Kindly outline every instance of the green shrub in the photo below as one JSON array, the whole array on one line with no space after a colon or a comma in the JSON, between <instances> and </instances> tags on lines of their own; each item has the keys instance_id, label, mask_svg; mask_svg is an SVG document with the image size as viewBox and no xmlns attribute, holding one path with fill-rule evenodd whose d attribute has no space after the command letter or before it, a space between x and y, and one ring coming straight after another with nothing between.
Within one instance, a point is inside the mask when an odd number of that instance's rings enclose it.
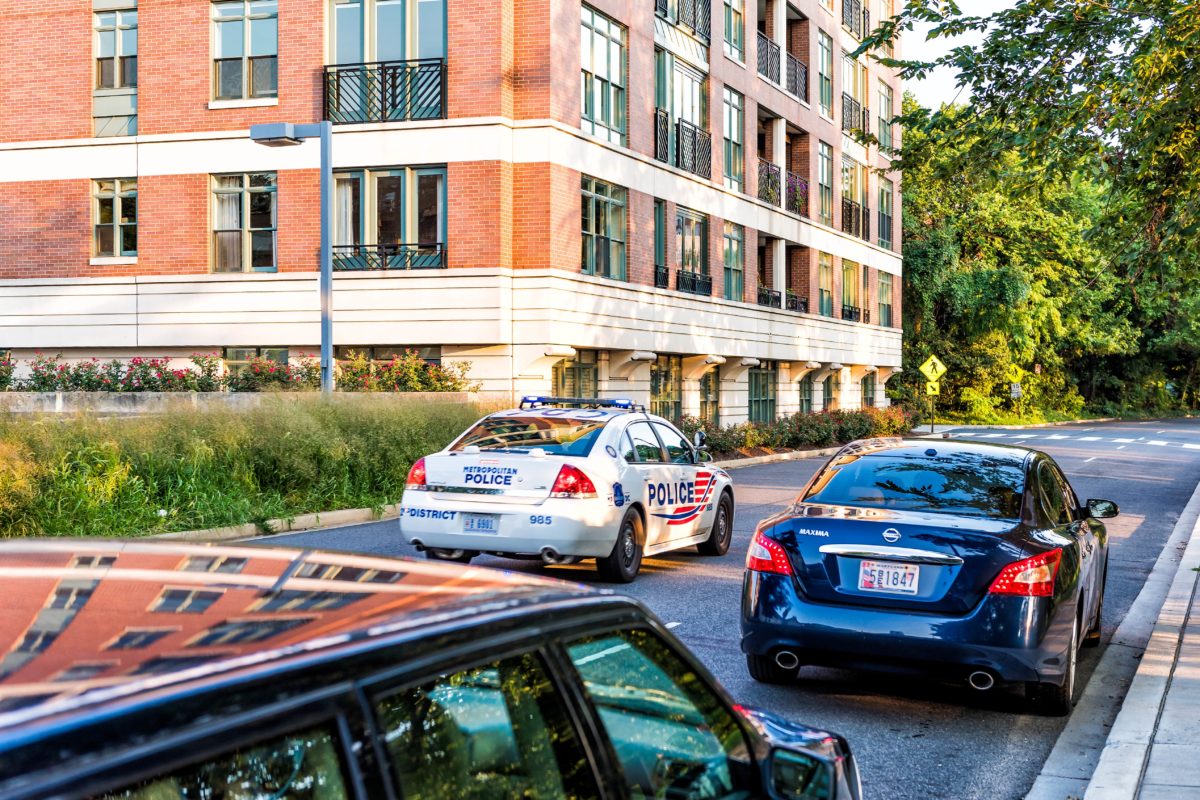
<instances>
[{"instance_id":1,"label":"green shrub","mask_svg":"<svg viewBox=\"0 0 1200 800\"><path fill-rule=\"evenodd\" d=\"M375 363L363 353L351 350L349 358L339 364L338 377L338 388L345 391L382 392L461 392L478 390L479 385L467 378L471 362L456 362L448 364L429 364L415 350L408 350L386 363Z\"/></svg>"},{"instance_id":2,"label":"green shrub","mask_svg":"<svg viewBox=\"0 0 1200 800\"><path fill-rule=\"evenodd\" d=\"M11 357L0 354L0 391L6 391L13 385L13 376L15 369L15 362Z\"/></svg>"},{"instance_id":3,"label":"green shrub","mask_svg":"<svg viewBox=\"0 0 1200 800\"><path fill-rule=\"evenodd\" d=\"M305 355L294 363L290 362L282 363L263 356L256 356L237 371L226 376L226 387L232 392L293 391L315 390L319 388L321 375L319 362Z\"/></svg>"},{"instance_id":4,"label":"green shrub","mask_svg":"<svg viewBox=\"0 0 1200 800\"><path fill-rule=\"evenodd\" d=\"M714 454L726 456L757 449L793 449L820 448L864 438L908 435L918 420L914 414L900 407L890 407L886 409L866 409L797 414L781 418L772 423L743 423L733 426L716 426L694 417L684 417L680 428L690 437L698 430L703 430L707 437L706 449Z\"/></svg>"}]
</instances>

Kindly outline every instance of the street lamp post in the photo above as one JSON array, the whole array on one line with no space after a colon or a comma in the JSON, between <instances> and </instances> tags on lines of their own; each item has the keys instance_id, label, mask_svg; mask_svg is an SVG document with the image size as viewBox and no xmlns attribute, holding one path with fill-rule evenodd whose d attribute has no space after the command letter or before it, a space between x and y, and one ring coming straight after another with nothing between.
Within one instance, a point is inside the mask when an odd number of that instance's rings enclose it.
<instances>
[{"instance_id":1,"label":"street lamp post","mask_svg":"<svg viewBox=\"0 0 1200 800\"><path fill-rule=\"evenodd\" d=\"M267 146L294 146L309 138L320 138L320 226L319 285L321 314L320 341L321 392L327 396L333 392L334 380L332 321L332 223L333 216L332 136L331 121L306 124L274 123L250 126L251 141Z\"/></svg>"}]
</instances>

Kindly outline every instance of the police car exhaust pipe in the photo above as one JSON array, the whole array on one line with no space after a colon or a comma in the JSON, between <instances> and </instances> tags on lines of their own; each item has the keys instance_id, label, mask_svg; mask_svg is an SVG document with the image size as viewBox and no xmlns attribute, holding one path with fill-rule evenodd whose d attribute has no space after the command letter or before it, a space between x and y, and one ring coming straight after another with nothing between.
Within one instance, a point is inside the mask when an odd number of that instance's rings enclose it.
<instances>
[{"instance_id":1,"label":"police car exhaust pipe","mask_svg":"<svg viewBox=\"0 0 1200 800\"><path fill-rule=\"evenodd\" d=\"M995 685L995 679L991 673L984 671L975 671L969 675L968 682L972 689L982 692L992 689Z\"/></svg>"},{"instance_id":2,"label":"police car exhaust pipe","mask_svg":"<svg viewBox=\"0 0 1200 800\"><path fill-rule=\"evenodd\" d=\"M549 565L557 564L561 562L562 558L554 548L548 546L541 549L541 556L544 562Z\"/></svg>"},{"instance_id":3,"label":"police car exhaust pipe","mask_svg":"<svg viewBox=\"0 0 1200 800\"><path fill-rule=\"evenodd\" d=\"M413 539L411 542L412 546L419 552L423 552L427 549L421 540L417 539Z\"/></svg>"},{"instance_id":4,"label":"police car exhaust pipe","mask_svg":"<svg viewBox=\"0 0 1200 800\"><path fill-rule=\"evenodd\" d=\"M782 650L777 652L774 659L776 663L781 669L790 670L795 669L799 667L799 658L794 652L787 650Z\"/></svg>"}]
</instances>

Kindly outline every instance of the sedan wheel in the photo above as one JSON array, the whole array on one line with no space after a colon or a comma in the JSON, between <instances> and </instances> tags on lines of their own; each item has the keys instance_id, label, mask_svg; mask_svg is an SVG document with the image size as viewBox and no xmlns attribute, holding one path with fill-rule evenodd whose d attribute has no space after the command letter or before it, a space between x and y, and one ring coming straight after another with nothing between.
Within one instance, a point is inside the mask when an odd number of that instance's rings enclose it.
<instances>
[{"instance_id":1,"label":"sedan wheel","mask_svg":"<svg viewBox=\"0 0 1200 800\"><path fill-rule=\"evenodd\" d=\"M459 549L430 548L426 550L426 557L431 560L448 561L466 564L470 562L474 557L478 555L478 551Z\"/></svg>"},{"instance_id":2,"label":"sedan wheel","mask_svg":"<svg viewBox=\"0 0 1200 800\"><path fill-rule=\"evenodd\" d=\"M641 517L635 509L629 509L623 519L612 552L606 557L597 558L597 571L604 580L615 583L629 583L635 578L639 571L642 558L642 547L639 543L641 531Z\"/></svg>"},{"instance_id":3,"label":"sedan wheel","mask_svg":"<svg viewBox=\"0 0 1200 800\"><path fill-rule=\"evenodd\" d=\"M707 539L698 545L698 550L702 555L711 556L722 556L728 551L732 538L733 516L733 504L729 494L723 493L716 510L714 522Z\"/></svg>"},{"instance_id":4,"label":"sedan wheel","mask_svg":"<svg viewBox=\"0 0 1200 800\"><path fill-rule=\"evenodd\" d=\"M1040 683L1027 683L1027 695L1037 711L1048 716L1068 716L1073 708L1078 656L1080 622L1077 618L1072 628L1065 675L1062 684Z\"/></svg>"}]
</instances>

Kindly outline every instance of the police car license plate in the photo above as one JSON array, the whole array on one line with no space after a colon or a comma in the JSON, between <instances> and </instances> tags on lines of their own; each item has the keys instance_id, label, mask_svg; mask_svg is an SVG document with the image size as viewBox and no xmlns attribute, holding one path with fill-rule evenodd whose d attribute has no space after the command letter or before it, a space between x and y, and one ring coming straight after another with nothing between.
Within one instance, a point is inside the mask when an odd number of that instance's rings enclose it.
<instances>
[{"instance_id":1,"label":"police car license plate","mask_svg":"<svg viewBox=\"0 0 1200 800\"><path fill-rule=\"evenodd\" d=\"M499 515L492 514L463 513L463 529L465 533L497 533L499 529Z\"/></svg>"},{"instance_id":2,"label":"police car license plate","mask_svg":"<svg viewBox=\"0 0 1200 800\"><path fill-rule=\"evenodd\" d=\"M919 567L915 565L863 560L860 564L858 588L863 591L914 595L918 592L919 574Z\"/></svg>"}]
</instances>

